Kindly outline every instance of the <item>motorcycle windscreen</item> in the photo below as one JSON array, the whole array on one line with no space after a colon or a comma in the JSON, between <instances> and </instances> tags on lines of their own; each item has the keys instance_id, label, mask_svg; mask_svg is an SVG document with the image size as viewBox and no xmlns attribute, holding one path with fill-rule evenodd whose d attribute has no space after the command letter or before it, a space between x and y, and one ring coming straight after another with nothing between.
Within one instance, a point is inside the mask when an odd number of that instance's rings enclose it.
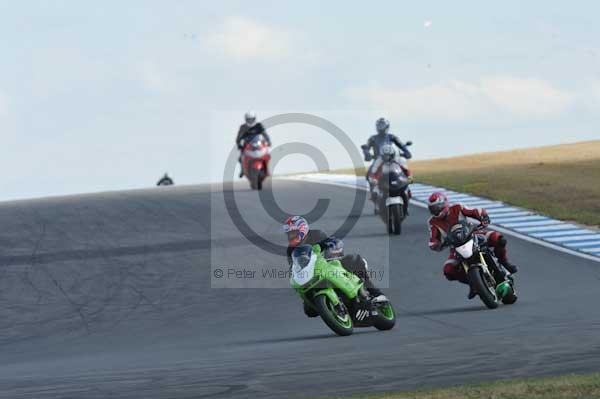
<instances>
[{"instance_id":1,"label":"motorcycle windscreen","mask_svg":"<svg viewBox=\"0 0 600 399\"><path fill-rule=\"evenodd\" d=\"M317 256L309 245L303 245L303 246L296 247L292 253L292 275L291 277L294 282L299 285L303 285L309 282L313 278L315 266L317 260Z\"/></svg>"},{"instance_id":2,"label":"motorcycle windscreen","mask_svg":"<svg viewBox=\"0 0 600 399\"><path fill-rule=\"evenodd\" d=\"M264 147L260 148L256 149L248 149L244 150L244 155L249 158L256 159L264 157L267 153L268 152L267 147Z\"/></svg>"},{"instance_id":3,"label":"motorcycle windscreen","mask_svg":"<svg viewBox=\"0 0 600 399\"><path fill-rule=\"evenodd\" d=\"M245 155L250 158L261 158L266 155L268 150L265 141L264 137L260 134L259 134L250 138L245 147L244 154Z\"/></svg>"},{"instance_id":4,"label":"motorcycle windscreen","mask_svg":"<svg viewBox=\"0 0 600 399\"><path fill-rule=\"evenodd\" d=\"M469 227L468 223L462 222L452 226L450 229L448 238L454 247L458 247L463 245L471 239L471 235L472 231Z\"/></svg>"},{"instance_id":5,"label":"motorcycle windscreen","mask_svg":"<svg viewBox=\"0 0 600 399\"><path fill-rule=\"evenodd\" d=\"M249 142L252 147L257 147L261 145L264 140L265 140L263 135L261 134L257 134L253 136L252 136L248 142Z\"/></svg>"}]
</instances>

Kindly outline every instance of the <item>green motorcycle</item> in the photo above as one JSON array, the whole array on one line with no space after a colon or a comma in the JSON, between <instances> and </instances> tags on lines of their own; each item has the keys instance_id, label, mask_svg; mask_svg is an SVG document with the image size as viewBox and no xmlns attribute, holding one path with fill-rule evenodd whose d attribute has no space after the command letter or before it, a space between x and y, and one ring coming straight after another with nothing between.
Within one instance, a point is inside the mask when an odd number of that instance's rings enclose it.
<instances>
[{"instance_id":1,"label":"green motorcycle","mask_svg":"<svg viewBox=\"0 0 600 399\"><path fill-rule=\"evenodd\" d=\"M390 301L372 303L367 291L363 286L363 282L359 277L344 269L339 260L328 260L322 255L320 245L303 245L294 249L292 253L292 263L290 283L299 295L307 307L317 312L330 329L340 336L352 335L354 327L374 327L380 330L391 330L395 324L395 313Z\"/></svg>"}]
</instances>

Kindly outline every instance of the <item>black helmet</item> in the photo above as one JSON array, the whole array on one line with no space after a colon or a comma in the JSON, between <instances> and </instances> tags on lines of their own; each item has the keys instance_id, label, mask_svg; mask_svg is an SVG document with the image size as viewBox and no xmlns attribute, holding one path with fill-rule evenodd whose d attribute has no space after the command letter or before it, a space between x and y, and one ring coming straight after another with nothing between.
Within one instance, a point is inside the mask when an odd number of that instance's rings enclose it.
<instances>
[{"instance_id":1,"label":"black helmet","mask_svg":"<svg viewBox=\"0 0 600 399\"><path fill-rule=\"evenodd\" d=\"M379 134L384 134L388 132L390 125L389 121L381 116L376 122L376 129Z\"/></svg>"}]
</instances>

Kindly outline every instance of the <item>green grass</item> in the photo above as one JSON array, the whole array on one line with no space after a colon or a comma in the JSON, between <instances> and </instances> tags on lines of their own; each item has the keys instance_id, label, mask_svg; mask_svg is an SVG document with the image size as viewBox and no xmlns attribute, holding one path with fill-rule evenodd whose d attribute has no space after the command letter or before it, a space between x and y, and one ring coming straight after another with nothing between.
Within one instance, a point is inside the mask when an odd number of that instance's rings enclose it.
<instances>
[{"instance_id":1,"label":"green grass","mask_svg":"<svg viewBox=\"0 0 600 399\"><path fill-rule=\"evenodd\" d=\"M569 375L565 376L514 380L461 386L441 389L423 390L408 392L378 394L344 397L355 399L589 399L600 398L600 374L593 374L589 375Z\"/></svg>"},{"instance_id":2,"label":"green grass","mask_svg":"<svg viewBox=\"0 0 600 399\"><path fill-rule=\"evenodd\" d=\"M409 163L415 174L415 181L502 201L506 203L531 209L555 218L593 226L600 226L600 141L519 150L424 161L416 161ZM352 169L338 172L355 173ZM364 169L355 172L364 176Z\"/></svg>"},{"instance_id":3,"label":"green grass","mask_svg":"<svg viewBox=\"0 0 600 399\"><path fill-rule=\"evenodd\" d=\"M596 226L600 225L600 161L589 162L566 163L559 165L522 165L497 169L482 169L458 173L444 172L431 172L418 174L417 181L433 185L441 186L458 191L495 199L511 204L535 210L539 212L561 220L570 220L585 224Z\"/></svg>"}]
</instances>

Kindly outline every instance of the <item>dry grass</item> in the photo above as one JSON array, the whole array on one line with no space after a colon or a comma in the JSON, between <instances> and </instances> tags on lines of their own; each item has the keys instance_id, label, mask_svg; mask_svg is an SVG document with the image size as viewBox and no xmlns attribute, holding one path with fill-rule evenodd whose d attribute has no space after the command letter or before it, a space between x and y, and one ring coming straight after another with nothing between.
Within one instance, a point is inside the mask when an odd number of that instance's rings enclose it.
<instances>
[{"instance_id":1,"label":"dry grass","mask_svg":"<svg viewBox=\"0 0 600 399\"><path fill-rule=\"evenodd\" d=\"M416 181L503 201L507 203L535 210L558 219L575 221L584 224L595 226L600 226L600 140L571 144L473 155L424 161L415 161L410 164L414 172ZM356 172L364 176L364 169Z\"/></svg>"},{"instance_id":2,"label":"dry grass","mask_svg":"<svg viewBox=\"0 0 600 399\"><path fill-rule=\"evenodd\" d=\"M600 398L600 374L591 374L593 375L579 376L571 375L567 376L507 381L442 389L418 391L403 393L394 393L351 397L357 399L589 399Z\"/></svg>"}]
</instances>

